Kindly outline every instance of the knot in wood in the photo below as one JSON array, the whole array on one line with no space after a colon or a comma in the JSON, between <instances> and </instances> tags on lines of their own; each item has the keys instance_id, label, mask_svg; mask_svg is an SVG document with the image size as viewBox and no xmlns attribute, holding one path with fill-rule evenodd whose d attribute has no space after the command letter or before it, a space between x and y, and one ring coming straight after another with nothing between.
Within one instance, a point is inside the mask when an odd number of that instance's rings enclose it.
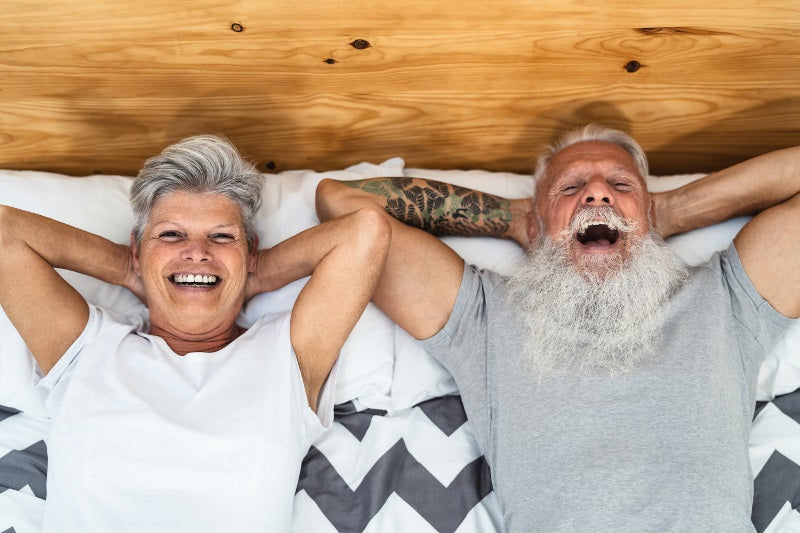
<instances>
[{"instance_id":1,"label":"knot in wood","mask_svg":"<svg viewBox=\"0 0 800 533\"><path fill-rule=\"evenodd\" d=\"M624 67L626 71L630 73L634 73L638 71L641 67L641 65L638 61L634 60L630 60Z\"/></svg>"},{"instance_id":2,"label":"knot in wood","mask_svg":"<svg viewBox=\"0 0 800 533\"><path fill-rule=\"evenodd\" d=\"M355 48L360 50L365 49L371 46L369 42L365 40L361 39L356 39L350 43L351 46Z\"/></svg>"}]
</instances>

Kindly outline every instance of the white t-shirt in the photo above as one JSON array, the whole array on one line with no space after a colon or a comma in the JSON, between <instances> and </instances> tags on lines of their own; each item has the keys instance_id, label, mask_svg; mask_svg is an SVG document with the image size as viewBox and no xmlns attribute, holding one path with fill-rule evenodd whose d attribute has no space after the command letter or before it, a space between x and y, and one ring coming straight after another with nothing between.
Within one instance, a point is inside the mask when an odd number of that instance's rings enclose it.
<instances>
[{"instance_id":1,"label":"white t-shirt","mask_svg":"<svg viewBox=\"0 0 800 533\"><path fill-rule=\"evenodd\" d=\"M334 370L320 399L319 417L308 407L300 370L289 339L289 313L262 318L240 337L218 352L176 355L163 339L140 332L142 323L129 324L105 309L91 306L87 328L39 385L49 389L48 406L54 418L48 442L49 462L44 532L151 532L288 531L300 465L310 445L332 421Z\"/></svg>"}]
</instances>

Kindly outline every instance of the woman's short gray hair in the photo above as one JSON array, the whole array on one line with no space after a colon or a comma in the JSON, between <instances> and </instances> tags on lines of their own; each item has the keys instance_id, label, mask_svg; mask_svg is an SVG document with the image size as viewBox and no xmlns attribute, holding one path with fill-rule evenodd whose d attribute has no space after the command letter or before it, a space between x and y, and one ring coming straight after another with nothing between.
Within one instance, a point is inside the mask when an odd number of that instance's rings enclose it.
<instances>
[{"instance_id":1,"label":"woman's short gray hair","mask_svg":"<svg viewBox=\"0 0 800 533\"><path fill-rule=\"evenodd\" d=\"M158 155L148 159L130 188L130 200L135 219L133 233L137 247L141 242L143 230L156 200L166 194L177 191L222 194L239 206L246 234L248 246L252 247L256 239L255 216L260 206L263 177L252 164L243 159L233 144L225 138L217 135L202 135L189 137L167 147Z\"/></svg>"},{"instance_id":2,"label":"woman's short gray hair","mask_svg":"<svg viewBox=\"0 0 800 533\"><path fill-rule=\"evenodd\" d=\"M556 141L543 149L537 161L533 176L537 185L545 173L549 164L554 156L569 146L582 142L590 142L595 141L612 143L622 148L631 155L642 178L647 179L649 168L646 156L639 144L629 135L621 131L609 128L596 124L588 124L588 125L568 131Z\"/></svg>"}]
</instances>

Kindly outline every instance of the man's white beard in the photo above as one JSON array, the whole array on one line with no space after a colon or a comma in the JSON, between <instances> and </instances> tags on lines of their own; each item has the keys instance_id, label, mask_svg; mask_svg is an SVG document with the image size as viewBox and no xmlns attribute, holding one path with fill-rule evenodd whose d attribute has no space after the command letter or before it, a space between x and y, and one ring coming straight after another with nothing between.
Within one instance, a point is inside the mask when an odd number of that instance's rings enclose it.
<instances>
[{"instance_id":1,"label":"man's white beard","mask_svg":"<svg viewBox=\"0 0 800 533\"><path fill-rule=\"evenodd\" d=\"M669 298L687 279L687 269L657 234L653 231L633 244L627 259L599 264L586 263L575 266L569 259L568 240L560 244L547 237L541 238L529 253L527 261L509 281L509 300L515 311L522 314L526 331L522 354L536 378L540 379L556 374L595 372L599 370L611 375L629 371L641 360L651 357L663 324L665 311Z\"/></svg>"}]
</instances>

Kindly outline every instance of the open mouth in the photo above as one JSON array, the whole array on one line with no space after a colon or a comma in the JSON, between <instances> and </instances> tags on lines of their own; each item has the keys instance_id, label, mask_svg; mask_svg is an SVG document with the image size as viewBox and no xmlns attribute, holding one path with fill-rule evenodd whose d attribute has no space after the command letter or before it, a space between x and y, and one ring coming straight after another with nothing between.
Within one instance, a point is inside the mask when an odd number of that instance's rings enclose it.
<instances>
[{"instance_id":1,"label":"open mouth","mask_svg":"<svg viewBox=\"0 0 800 533\"><path fill-rule=\"evenodd\" d=\"M582 244L587 246L596 245L610 246L616 243L620 235L618 229L605 223L595 221L589 222L583 226L576 236L577 240Z\"/></svg>"},{"instance_id":2,"label":"open mouth","mask_svg":"<svg viewBox=\"0 0 800 533\"><path fill-rule=\"evenodd\" d=\"M219 277L214 275L196 274L174 274L168 277L171 282L181 287L196 287L207 288L215 286L221 281Z\"/></svg>"}]
</instances>

